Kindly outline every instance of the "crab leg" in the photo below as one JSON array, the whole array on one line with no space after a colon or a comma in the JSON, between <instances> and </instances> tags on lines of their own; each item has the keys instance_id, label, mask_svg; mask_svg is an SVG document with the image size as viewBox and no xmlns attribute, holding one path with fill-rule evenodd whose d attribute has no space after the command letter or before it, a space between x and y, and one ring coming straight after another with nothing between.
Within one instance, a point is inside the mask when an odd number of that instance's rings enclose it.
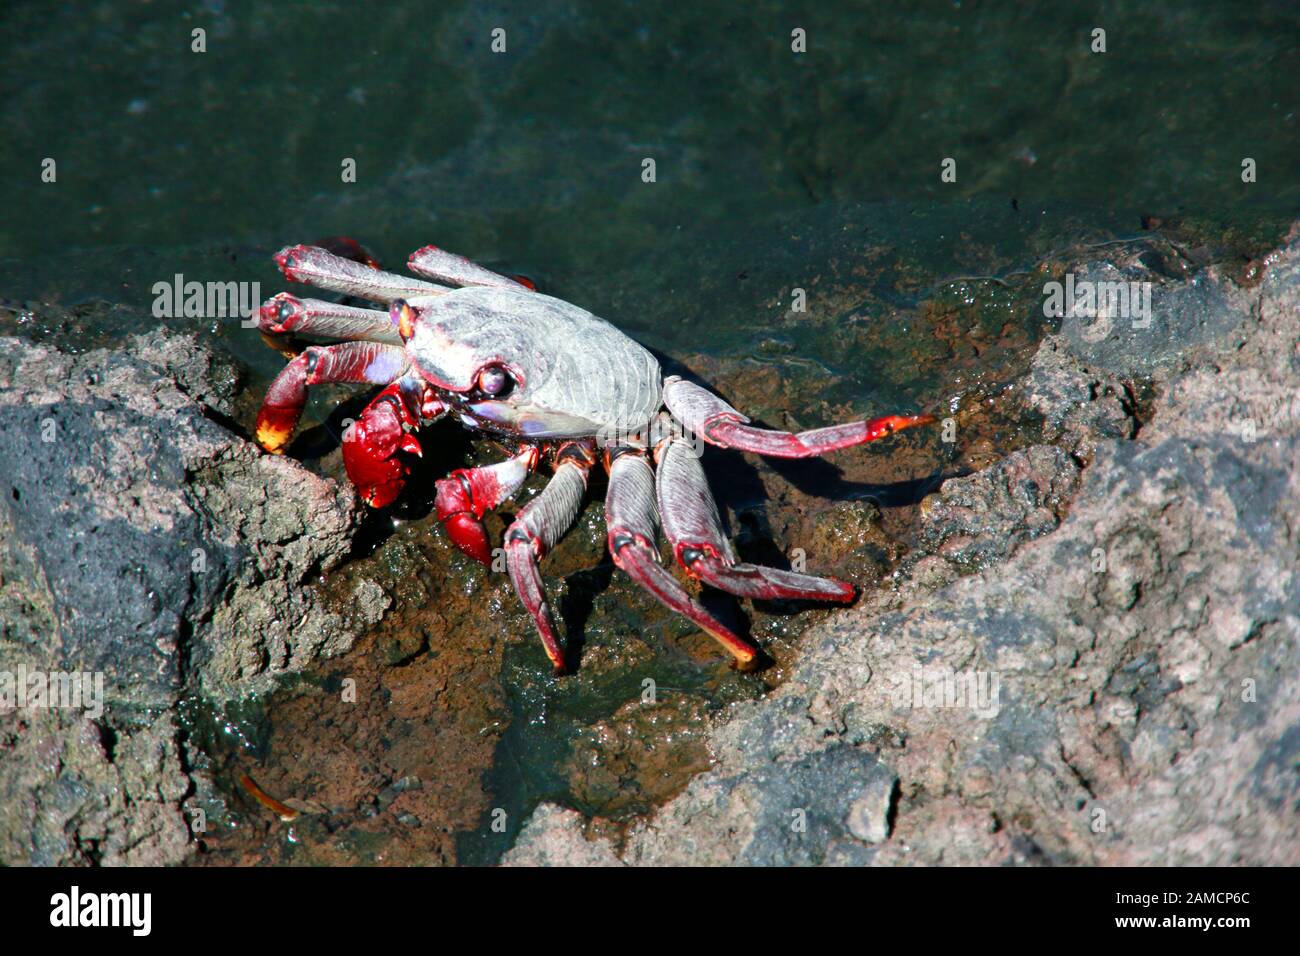
<instances>
[{"instance_id":1,"label":"crab leg","mask_svg":"<svg viewBox=\"0 0 1300 956\"><path fill-rule=\"evenodd\" d=\"M676 376L669 376L663 383L664 402L675 418L693 432L714 445L777 457L792 458L810 457L876 440L904 429L935 421L932 415L904 416L889 416L795 433L751 427L747 418L726 402L707 390Z\"/></svg>"},{"instance_id":2,"label":"crab leg","mask_svg":"<svg viewBox=\"0 0 1300 956\"><path fill-rule=\"evenodd\" d=\"M436 514L445 526L452 541L462 552L486 565L491 564L491 552L486 531L481 520L485 513L498 507L517 492L537 464L539 450L534 446L527 446L518 454L504 461L488 466L469 469L458 469L436 483Z\"/></svg>"},{"instance_id":3,"label":"crab leg","mask_svg":"<svg viewBox=\"0 0 1300 956\"><path fill-rule=\"evenodd\" d=\"M695 452L690 443L679 437L665 442L657 451L657 496L663 529L680 564L691 574L720 589L736 595L760 599L798 599L841 602L851 602L855 595L854 587L844 582L758 565L739 563L722 529L717 507Z\"/></svg>"},{"instance_id":4,"label":"crab leg","mask_svg":"<svg viewBox=\"0 0 1300 956\"><path fill-rule=\"evenodd\" d=\"M267 451L278 454L283 451L295 429L306 401L308 386L324 383L360 383L387 384L398 378L407 364L403 349L396 346L370 342L348 342L335 345L309 347L288 363L269 388L257 419L257 439Z\"/></svg>"},{"instance_id":5,"label":"crab leg","mask_svg":"<svg viewBox=\"0 0 1300 956\"><path fill-rule=\"evenodd\" d=\"M606 519L609 547L614 563L670 609L686 617L717 640L734 657L736 666L743 669L753 664L757 655L754 648L716 619L681 587L677 581L659 562L657 539L658 518L653 470L642 452L624 451L611 454L609 488L606 503Z\"/></svg>"},{"instance_id":6,"label":"crab leg","mask_svg":"<svg viewBox=\"0 0 1300 956\"><path fill-rule=\"evenodd\" d=\"M282 292L264 302L259 311L259 325L262 332L273 335L296 334L339 340L366 340L401 346L402 340L388 313L309 298L301 299L287 292Z\"/></svg>"},{"instance_id":7,"label":"crab leg","mask_svg":"<svg viewBox=\"0 0 1300 956\"><path fill-rule=\"evenodd\" d=\"M379 270L335 254L317 246L297 245L281 249L274 258L284 275L292 281L306 283L331 291L357 296L387 305L397 299L416 299L445 294L449 289L421 280Z\"/></svg>"},{"instance_id":8,"label":"crab leg","mask_svg":"<svg viewBox=\"0 0 1300 956\"><path fill-rule=\"evenodd\" d=\"M495 273L462 256L445 251L434 245L428 245L411 254L407 264L409 269L418 275L456 286L485 286L524 289L532 289L531 284Z\"/></svg>"},{"instance_id":9,"label":"crab leg","mask_svg":"<svg viewBox=\"0 0 1300 956\"><path fill-rule=\"evenodd\" d=\"M559 675L565 672L565 662L553 615L544 590L539 568L539 560L551 550L569 528L579 513L585 492L590 462L576 457L564 457L557 465L553 476L543 491L520 511L505 533L505 546L508 572L519 598L534 619L548 656Z\"/></svg>"}]
</instances>

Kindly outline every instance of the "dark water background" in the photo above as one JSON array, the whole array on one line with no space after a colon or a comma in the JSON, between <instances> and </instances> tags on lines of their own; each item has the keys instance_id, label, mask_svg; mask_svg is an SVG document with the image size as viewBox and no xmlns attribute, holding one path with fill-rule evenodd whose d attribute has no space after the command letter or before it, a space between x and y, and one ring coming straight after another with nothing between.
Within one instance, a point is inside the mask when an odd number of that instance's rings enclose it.
<instances>
[{"instance_id":1,"label":"dark water background","mask_svg":"<svg viewBox=\"0 0 1300 956\"><path fill-rule=\"evenodd\" d=\"M386 264L429 242L535 277L548 292L592 309L664 353L753 353L781 322L791 291L856 258L878 262L862 293L875 309L910 308L955 276L1007 274L1073 243L1139 236L1144 215L1177 221L1226 260L1265 251L1300 208L1300 151L1297 146L1300 9L1293 3L746 3L742 5L549 2L489 3L10 3L0 13L0 297L72 306L90 298L147 308L153 284L179 273L200 281L259 281L264 296L284 287L267 256L282 245L342 233L361 239ZM878 356L852 356L793 329L803 360L827 366L845 383L835 397L881 407L907 403L942 388L937 369L911 368L905 385L880 380ZM280 362L248 331L212 322L231 350L265 376ZM85 331L103 345L140 322L132 314ZM957 182L940 182L942 158L957 159ZM1242 157L1257 161L1258 183L1241 182ZM57 183L39 182L44 158L57 160ZM1091 53L1091 30L1106 29L1107 53ZM806 30L808 53L791 52L793 28ZM191 52L191 30L206 30L207 53ZM341 182L342 159L356 159L357 182ZM494 28L506 30L506 53L490 51ZM655 159L657 182L641 181L643 159Z\"/></svg>"},{"instance_id":2,"label":"dark water background","mask_svg":"<svg viewBox=\"0 0 1300 956\"><path fill-rule=\"evenodd\" d=\"M536 274L555 290L670 346L688 346L719 329L709 306L734 291L716 284L749 266L751 286L798 279L801 255L773 262L792 234L833 242L838 212L867 203L852 217L941 277L968 264L958 232L988 226L993 252L1010 261L1048 249L1079 221L1098 231L1133 232L1143 214L1182 215L1257 240L1298 209L1297 107L1299 12L1294 3L748 3L741 5L548 2L506 3L10 3L0 12L0 123L3 129L0 253L9 298L36 295L62 279L65 295L90 294L129 263L161 278L186 263L185 247L255 250L333 233L355 234L391 262L429 241ZM958 160L958 182L940 183L939 162L950 155ZM1242 184L1239 164L1248 155L1258 163L1259 183ZM58 183L40 184L40 161L57 159ZM1106 28L1108 52L1090 53L1090 30ZM790 52L792 28L807 30L808 53ZM357 183L339 181L344 156L357 160ZM658 183L641 182L641 160L656 159ZM490 32L506 29L507 53L490 52ZM207 32L207 53L190 52L195 27ZM143 266L127 250L170 251ZM211 278L248 278L242 266Z\"/></svg>"},{"instance_id":3,"label":"dark water background","mask_svg":"<svg viewBox=\"0 0 1300 956\"><path fill-rule=\"evenodd\" d=\"M178 273L202 281L260 281L264 297L285 286L268 261L280 245L349 233L391 265L430 242L535 278L545 291L588 307L667 355L757 357L793 376L815 367L829 398L868 413L942 403L951 371L914 346L912 317L923 303L956 296L984 311L993 329L1018 320L1035 336L1043 331L1035 299L1013 280L1060 250L1140 236L1153 216L1229 263L1270 248L1300 209L1297 101L1300 7L1294 3L842 3L648 4L627 2L415 3L6 3L0 10L0 299L0 329L100 346L147 327L152 285ZM517 816L550 785L567 726L530 731L528 678L507 676L516 710L492 780ZM235 321L206 320L201 327L265 380L283 361ZM83 302L117 303L87 324L33 328L27 305L53 305L73 316ZM846 350L836 324L848 312L879 322L866 344ZM836 296L810 295L808 322L789 322L789 290L835 286ZM621 688L568 706L587 716L636 691L636 679ZM463 850L465 859L492 859L503 841ZM957 159L957 183L940 182L942 158ZM57 160L57 183L39 181L44 157ZM790 51L793 28L807 30L807 54ZM1107 53L1089 51L1093 28L1106 29ZM1256 160L1258 183L1241 182L1242 158ZM343 158L356 159L357 182L341 182ZM507 52L491 52L491 31L505 28ZM207 53L191 52L193 29L206 30ZM657 182L642 182L643 159L655 159ZM307 419L323 420L331 409L313 401Z\"/></svg>"}]
</instances>

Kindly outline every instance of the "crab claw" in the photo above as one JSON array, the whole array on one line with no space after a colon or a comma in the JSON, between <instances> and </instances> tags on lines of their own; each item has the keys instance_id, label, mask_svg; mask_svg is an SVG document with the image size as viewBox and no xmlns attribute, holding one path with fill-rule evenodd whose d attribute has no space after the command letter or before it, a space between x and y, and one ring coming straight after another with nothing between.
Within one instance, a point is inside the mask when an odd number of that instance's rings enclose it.
<instances>
[{"instance_id":1,"label":"crab claw","mask_svg":"<svg viewBox=\"0 0 1300 956\"><path fill-rule=\"evenodd\" d=\"M486 566L491 565L491 549L485 526L481 520L474 517L468 512L462 511L448 515L442 519L452 541L463 553Z\"/></svg>"},{"instance_id":2,"label":"crab claw","mask_svg":"<svg viewBox=\"0 0 1300 956\"><path fill-rule=\"evenodd\" d=\"M491 565L491 549L486 530L481 519L486 512L497 507L517 492L537 463L538 451L530 445L514 457L490 466L468 469L459 469L437 482L435 504L437 516L443 523L454 544L464 553L485 565Z\"/></svg>"},{"instance_id":3,"label":"crab claw","mask_svg":"<svg viewBox=\"0 0 1300 956\"><path fill-rule=\"evenodd\" d=\"M414 427L416 421L407 408L399 383L394 383L381 392L364 411L358 420L345 431L342 444L344 464L349 477L363 500L371 507L382 508L392 503L401 492L410 473L409 465L396 455L401 451L421 456L421 447L415 436L406 430L407 425Z\"/></svg>"}]
</instances>

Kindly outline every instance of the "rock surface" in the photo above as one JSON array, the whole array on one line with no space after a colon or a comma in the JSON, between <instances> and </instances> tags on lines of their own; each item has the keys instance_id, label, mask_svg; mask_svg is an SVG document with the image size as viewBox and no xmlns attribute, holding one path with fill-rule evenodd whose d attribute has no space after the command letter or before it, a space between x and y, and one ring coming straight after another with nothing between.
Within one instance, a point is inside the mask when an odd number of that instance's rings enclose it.
<instances>
[{"instance_id":1,"label":"rock surface","mask_svg":"<svg viewBox=\"0 0 1300 956\"><path fill-rule=\"evenodd\" d=\"M193 786L183 769L173 707L183 692L199 692L216 702L266 690L278 675L343 651L384 612L389 598L370 581L347 595L326 594L314 581L348 553L357 522L351 489L312 475L293 462L264 455L217 421L229 410L237 376L192 337L166 334L132 339L125 349L71 353L13 338L0 343L0 670L102 673L105 711L94 718L56 709L0 710L0 861L153 863L180 860L189 840L178 802Z\"/></svg>"},{"instance_id":2,"label":"rock surface","mask_svg":"<svg viewBox=\"0 0 1300 956\"><path fill-rule=\"evenodd\" d=\"M967 478L947 482L927 507L927 545L894 592L883 592L814 628L792 678L767 700L735 706L710 737L716 764L658 812L630 826L617 845L601 836L588 843L582 818L542 805L508 859L519 866L615 856L626 863L925 864L1295 864L1300 861L1297 766L1300 757L1300 524L1300 234L1295 230L1254 287L1239 288L1210 271L1161 291L1148 337L1085 337L1070 327L1045 342L1017 394L1026 411L1042 416L1044 442ZM1140 427L1129 379L1139 367L1156 391L1154 415Z\"/></svg>"}]
</instances>

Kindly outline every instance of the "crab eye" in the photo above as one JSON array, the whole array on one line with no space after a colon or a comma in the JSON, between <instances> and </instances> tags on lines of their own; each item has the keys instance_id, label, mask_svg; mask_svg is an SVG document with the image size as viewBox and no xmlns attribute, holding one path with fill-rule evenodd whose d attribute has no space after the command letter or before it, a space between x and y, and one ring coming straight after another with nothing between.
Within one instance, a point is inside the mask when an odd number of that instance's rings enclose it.
<instances>
[{"instance_id":1,"label":"crab eye","mask_svg":"<svg viewBox=\"0 0 1300 956\"><path fill-rule=\"evenodd\" d=\"M484 394L495 397L500 397L509 391L512 383L510 375L504 368L498 365L491 365L483 368L479 373L477 379L477 386Z\"/></svg>"}]
</instances>

